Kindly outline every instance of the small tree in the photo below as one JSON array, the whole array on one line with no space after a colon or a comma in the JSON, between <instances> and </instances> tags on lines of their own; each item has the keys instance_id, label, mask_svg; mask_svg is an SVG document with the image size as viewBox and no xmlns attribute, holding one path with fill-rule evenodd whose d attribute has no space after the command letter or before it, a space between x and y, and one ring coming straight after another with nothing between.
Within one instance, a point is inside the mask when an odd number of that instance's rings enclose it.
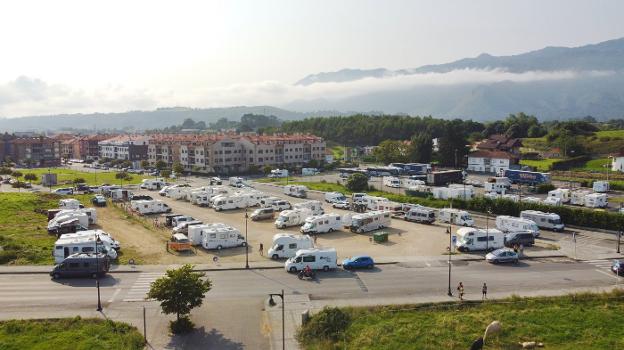
<instances>
[{"instance_id":1,"label":"small tree","mask_svg":"<svg viewBox=\"0 0 624 350\"><path fill-rule=\"evenodd\" d=\"M124 172L117 172L115 176L116 179L120 179L121 185L123 188L123 182L124 180L128 181L132 179L132 178L128 173Z\"/></svg>"},{"instance_id":2,"label":"small tree","mask_svg":"<svg viewBox=\"0 0 624 350\"><path fill-rule=\"evenodd\" d=\"M79 184L84 183L87 181L83 178L77 177L79 178L75 178L73 181L74 184Z\"/></svg>"},{"instance_id":3,"label":"small tree","mask_svg":"<svg viewBox=\"0 0 624 350\"><path fill-rule=\"evenodd\" d=\"M266 165L263 167L263 171L264 175L267 175L271 173L272 167L268 165Z\"/></svg>"},{"instance_id":4,"label":"small tree","mask_svg":"<svg viewBox=\"0 0 624 350\"><path fill-rule=\"evenodd\" d=\"M160 173L161 176L165 178L169 178L171 174L172 173L168 170L162 170Z\"/></svg>"},{"instance_id":5,"label":"small tree","mask_svg":"<svg viewBox=\"0 0 624 350\"><path fill-rule=\"evenodd\" d=\"M19 180L23 175L23 173L19 171L14 171L10 174L14 177Z\"/></svg>"},{"instance_id":6,"label":"small tree","mask_svg":"<svg viewBox=\"0 0 624 350\"><path fill-rule=\"evenodd\" d=\"M140 163L141 168L144 169L148 168L149 166L149 161L145 160L142 160Z\"/></svg>"},{"instance_id":7,"label":"small tree","mask_svg":"<svg viewBox=\"0 0 624 350\"><path fill-rule=\"evenodd\" d=\"M163 170L167 168L167 164L164 161L160 160L158 161L157 161L155 165L156 169L161 170Z\"/></svg>"},{"instance_id":8,"label":"small tree","mask_svg":"<svg viewBox=\"0 0 624 350\"><path fill-rule=\"evenodd\" d=\"M182 174L184 171L184 169L181 163L177 162L175 163L174 164L172 169L177 175Z\"/></svg>"},{"instance_id":9,"label":"small tree","mask_svg":"<svg viewBox=\"0 0 624 350\"><path fill-rule=\"evenodd\" d=\"M355 173L355 174L350 175L347 180L346 187L351 191L356 192L360 192L366 190L368 186L368 178L363 174L359 173Z\"/></svg>"},{"instance_id":10,"label":"small tree","mask_svg":"<svg viewBox=\"0 0 624 350\"><path fill-rule=\"evenodd\" d=\"M29 183L32 183L32 181L37 181L38 178L36 174L32 173L26 173L24 177L25 180L29 181Z\"/></svg>"},{"instance_id":11,"label":"small tree","mask_svg":"<svg viewBox=\"0 0 624 350\"><path fill-rule=\"evenodd\" d=\"M168 270L165 276L158 279L152 283L147 297L159 300L162 311L166 314L176 314L176 321L169 322L172 333L183 333L191 330L193 325L188 316L193 308L201 306L206 293L212 288L212 282L208 279L202 279L206 274L199 272L193 272L193 266L189 264L185 264L181 268Z\"/></svg>"}]
</instances>

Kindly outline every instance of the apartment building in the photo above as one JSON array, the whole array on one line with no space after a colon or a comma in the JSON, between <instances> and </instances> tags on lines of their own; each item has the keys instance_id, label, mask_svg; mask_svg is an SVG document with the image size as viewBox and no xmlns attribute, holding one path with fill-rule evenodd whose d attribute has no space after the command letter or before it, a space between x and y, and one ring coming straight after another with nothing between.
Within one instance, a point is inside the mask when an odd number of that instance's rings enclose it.
<instances>
[{"instance_id":1,"label":"apartment building","mask_svg":"<svg viewBox=\"0 0 624 350\"><path fill-rule=\"evenodd\" d=\"M139 167L141 161L148 159L147 154L149 139L149 137L141 135L120 135L115 137L109 138L98 142L99 154L99 158L106 158L132 161L134 167Z\"/></svg>"},{"instance_id":2,"label":"apartment building","mask_svg":"<svg viewBox=\"0 0 624 350\"><path fill-rule=\"evenodd\" d=\"M10 148L9 157L19 165L31 167L42 167L59 166L61 163L61 142L55 139L42 136L37 137L19 137L10 141Z\"/></svg>"},{"instance_id":3,"label":"apartment building","mask_svg":"<svg viewBox=\"0 0 624 350\"><path fill-rule=\"evenodd\" d=\"M479 150L468 155L468 161L467 170L471 171L498 174L502 174L506 170L510 168L512 164L517 164L519 159L510 153L501 151L489 151Z\"/></svg>"}]
</instances>

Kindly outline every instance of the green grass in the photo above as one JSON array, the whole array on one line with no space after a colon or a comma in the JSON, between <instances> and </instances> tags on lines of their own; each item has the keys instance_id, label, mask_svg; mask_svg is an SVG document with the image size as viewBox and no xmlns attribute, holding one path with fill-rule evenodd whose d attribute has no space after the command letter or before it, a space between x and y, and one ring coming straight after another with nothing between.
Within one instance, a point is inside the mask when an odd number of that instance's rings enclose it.
<instances>
[{"instance_id":1,"label":"green grass","mask_svg":"<svg viewBox=\"0 0 624 350\"><path fill-rule=\"evenodd\" d=\"M599 137L623 138L624 140L624 130L620 129L621 130L607 130L595 132L595 135Z\"/></svg>"},{"instance_id":2,"label":"green grass","mask_svg":"<svg viewBox=\"0 0 624 350\"><path fill-rule=\"evenodd\" d=\"M144 348L143 336L139 333L135 327L125 323L99 319L84 319L76 318L34 320L18 320L0 321L0 349L9 350L20 350L24 349L39 350L55 349L94 350L100 349L105 350L111 349L138 350Z\"/></svg>"},{"instance_id":3,"label":"green grass","mask_svg":"<svg viewBox=\"0 0 624 350\"><path fill-rule=\"evenodd\" d=\"M0 242L0 264L16 264L20 265L29 264L47 265L55 263L52 254L53 245L56 240L55 236L47 233L47 216L36 212L35 209L45 209L57 208L59 199L67 197L44 193L24 193L0 193ZM86 195L71 196L80 200L84 204L88 204L90 196Z\"/></svg>"},{"instance_id":4,"label":"green grass","mask_svg":"<svg viewBox=\"0 0 624 350\"><path fill-rule=\"evenodd\" d=\"M624 320L624 296L621 291L605 294L582 294L545 298L512 298L496 302L476 303L449 303L393 306L366 308L349 308L343 309L351 315L351 322L345 332L346 341L342 339L334 342L317 342L303 345L307 350L344 349L376 349L383 350L418 349L468 349L473 341L484 334L484 330L491 321L498 320L502 325L502 332L487 339L484 349L520 349L518 342L535 341L544 343L545 349L622 349L624 345L624 328L620 327ZM467 289L477 295L480 286L472 286Z\"/></svg>"},{"instance_id":5,"label":"green grass","mask_svg":"<svg viewBox=\"0 0 624 350\"><path fill-rule=\"evenodd\" d=\"M553 159L533 160L521 160L519 164L529 166L536 168L537 171L548 171L554 162L559 160L561 159L551 158Z\"/></svg>"},{"instance_id":6,"label":"green grass","mask_svg":"<svg viewBox=\"0 0 624 350\"><path fill-rule=\"evenodd\" d=\"M79 178L83 178L88 185L100 185L104 183L115 184L120 184L120 180L115 178L116 172L110 171L99 171L96 173L92 171L80 171L71 169L59 168L52 168L50 172L57 174L57 180L60 185L65 184L72 184L74 179ZM20 169L18 170L24 174L31 173L35 173L39 179L36 183L40 183L42 175L48 173L48 168L38 168L36 169ZM130 181L123 180L123 184L136 184L141 183L142 179L149 178L153 178L153 176L137 174L128 174L132 177Z\"/></svg>"},{"instance_id":7,"label":"green grass","mask_svg":"<svg viewBox=\"0 0 624 350\"><path fill-rule=\"evenodd\" d=\"M608 168L604 167L608 165L610 170L611 163L611 159L607 158L602 158L598 159L593 159L587 162L582 168L581 168L577 170L582 170L599 171L606 172Z\"/></svg>"}]
</instances>

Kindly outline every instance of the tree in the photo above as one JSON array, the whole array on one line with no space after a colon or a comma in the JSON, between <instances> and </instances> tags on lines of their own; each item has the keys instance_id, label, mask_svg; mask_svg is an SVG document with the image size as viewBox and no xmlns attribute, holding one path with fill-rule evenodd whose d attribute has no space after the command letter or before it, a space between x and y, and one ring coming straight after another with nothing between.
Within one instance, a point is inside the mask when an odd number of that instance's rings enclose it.
<instances>
[{"instance_id":1,"label":"tree","mask_svg":"<svg viewBox=\"0 0 624 350\"><path fill-rule=\"evenodd\" d=\"M263 172L265 176L271 173L272 167L268 165L265 165L263 168Z\"/></svg>"},{"instance_id":2,"label":"tree","mask_svg":"<svg viewBox=\"0 0 624 350\"><path fill-rule=\"evenodd\" d=\"M454 120L449 122L439 140L439 149L438 156L441 164L449 166L460 166L464 157L468 153L467 141L465 132L462 128L462 124L461 120Z\"/></svg>"},{"instance_id":3,"label":"tree","mask_svg":"<svg viewBox=\"0 0 624 350\"><path fill-rule=\"evenodd\" d=\"M171 174L172 173L168 170L162 170L161 172L160 170L160 175L165 178L169 178Z\"/></svg>"},{"instance_id":4,"label":"tree","mask_svg":"<svg viewBox=\"0 0 624 350\"><path fill-rule=\"evenodd\" d=\"M79 178L75 178L73 181L74 184L79 184L84 183L86 182L84 178L77 177Z\"/></svg>"},{"instance_id":5,"label":"tree","mask_svg":"<svg viewBox=\"0 0 624 350\"><path fill-rule=\"evenodd\" d=\"M346 186L350 191L355 192L360 192L366 190L368 187L368 179L365 174L359 173L354 173L349 176L347 180Z\"/></svg>"},{"instance_id":6,"label":"tree","mask_svg":"<svg viewBox=\"0 0 624 350\"><path fill-rule=\"evenodd\" d=\"M410 144L408 147L408 159L413 162L426 163L430 163L431 161L433 149L433 141L431 135L427 133L420 133L412 137Z\"/></svg>"},{"instance_id":7,"label":"tree","mask_svg":"<svg viewBox=\"0 0 624 350\"><path fill-rule=\"evenodd\" d=\"M14 177L19 180L23 175L23 173L19 171L14 171L10 174Z\"/></svg>"},{"instance_id":8,"label":"tree","mask_svg":"<svg viewBox=\"0 0 624 350\"><path fill-rule=\"evenodd\" d=\"M392 140L385 140L380 143L374 150L373 152L377 160L386 164L396 162L403 162L406 160L407 152L407 146L404 142L400 141Z\"/></svg>"},{"instance_id":9,"label":"tree","mask_svg":"<svg viewBox=\"0 0 624 350\"><path fill-rule=\"evenodd\" d=\"M149 161L145 160L142 160L140 163L141 168L144 169L148 168L149 166Z\"/></svg>"},{"instance_id":10,"label":"tree","mask_svg":"<svg viewBox=\"0 0 624 350\"><path fill-rule=\"evenodd\" d=\"M160 278L153 282L148 293L148 297L159 301L163 312L166 314L176 314L176 321L170 322L170 328L173 333L182 333L191 330L193 325L188 316L193 308L201 306L206 293L212 288L212 282L208 279L203 279L206 274L199 272L193 272L193 265L186 264L177 269L167 270L166 276Z\"/></svg>"},{"instance_id":11,"label":"tree","mask_svg":"<svg viewBox=\"0 0 624 350\"><path fill-rule=\"evenodd\" d=\"M29 183L32 183L32 181L37 181L38 178L36 174L32 173L26 173L24 177L25 180L29 181Z\"/></svg>"},{"instance_id":12,"label":"tree","mask_svg":"<svg viewBox=\"0 0 624 350\"><path fill-rule=\"evenodd\" d=\"M172 168L173 172L174 172L179 175L180 173L181 175L184 171L184 169L180 162L175 162Z\"/></svg>"},{"instance_id":13,"label":"tree","mask_svg":"<svg viewBox=\"0 0 624 350\"><path fill-rule=\"evenodd\" d=\"M158 161L157 161L155 165L156 169L161 170L163 170L167 168L167 164L164 161L160 160Z\"/></svg>"},{"instance_id":14,"label":"tree","mask_svg":"<svg viewBox=\"0 0 624 350\"><path fill-rule=\"evenodd\" d=\"M123 182L124 180L128 181L132 179L132 178L128 173L124 172L119 172L115 174L115 178L120 180L121 184L122 188L123 186Z\"/></svg>"}]
</instances>

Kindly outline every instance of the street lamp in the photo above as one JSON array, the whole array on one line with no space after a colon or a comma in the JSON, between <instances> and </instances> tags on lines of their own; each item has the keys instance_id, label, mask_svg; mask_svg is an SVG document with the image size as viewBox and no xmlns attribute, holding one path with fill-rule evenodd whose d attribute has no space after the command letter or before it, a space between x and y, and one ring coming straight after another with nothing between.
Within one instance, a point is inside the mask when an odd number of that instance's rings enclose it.
<instances>
[{"instance_id":1,"label":"street lamp","mask_svg":"<svg viewBox=\"0 0 624 350\"><path fill-rule=\"evenodd\" d=\"M48 179L47 179L49 187L49 192L51 192L51 170L52 169L48 168Z\"/></svg>"},{"instance_id":2,"label":"street lamp","mask_svg":"<svg viewBox=\"0 0 624 350\"><path fill-rule=\"evenodd\" d=\"M454 214L452 212L451 214L451 221L449 224L448 228L447 228L449 236L448 258L448 289L447 294L448 296L452 296L451 283L451 259L452 253L451 255L452 249L452 222L454 218Z\"/></svg>"},{"instance_id":3,"label":"street lamp","mask_svg":"<svg viewBox=\"0 0 624 350\"><path fill-rule=\"evenodd\" d=\"M96 280L97 294L98 300L97 311L102 311L101 301L100 294L99 272L99 259L98 244L101 244L102 242L99 235L100 234L96 235L95 245L96 263Z\"/></svg>"},{"instance_id":4,"label":"street lamp","mask_svg":"<svg viewBox=\"0 0 624 350\"><path fill-rule=\"evenodd\" d=\"M248 250L249 250L248 231L248 210L249 209L245 208L245 243L246 241L245 248L246 260L246 264L245 268L248 269L249 269Z\"/></svg>"},{"instance_id":5,"label":"street lamp","mask_svg":"<svg viewBox=\"0 0 624 350\"><path fill-rule=\"evenodd\" d=\"M284 296L284 291L282 288L281 293L273 293L269 294L270 297L269 301L269 305L272 307L276 305L276 304L273 298L275 295L275 297L279 296L281 298L282 308L282 350L285 350L285 317Z\"/></svg>"},{"instance_id":6,"label":"street lamp","mask_svg":"<svg viewBox=\"0 0 624 350\"><path fill-rule=\"evenodd\" d=\"M491 209L489 207L486 211L486 238L487 236L486 243L486 251L490 250L489 249L489 217L492 213Z\"/></svg>"}]
</instances>

